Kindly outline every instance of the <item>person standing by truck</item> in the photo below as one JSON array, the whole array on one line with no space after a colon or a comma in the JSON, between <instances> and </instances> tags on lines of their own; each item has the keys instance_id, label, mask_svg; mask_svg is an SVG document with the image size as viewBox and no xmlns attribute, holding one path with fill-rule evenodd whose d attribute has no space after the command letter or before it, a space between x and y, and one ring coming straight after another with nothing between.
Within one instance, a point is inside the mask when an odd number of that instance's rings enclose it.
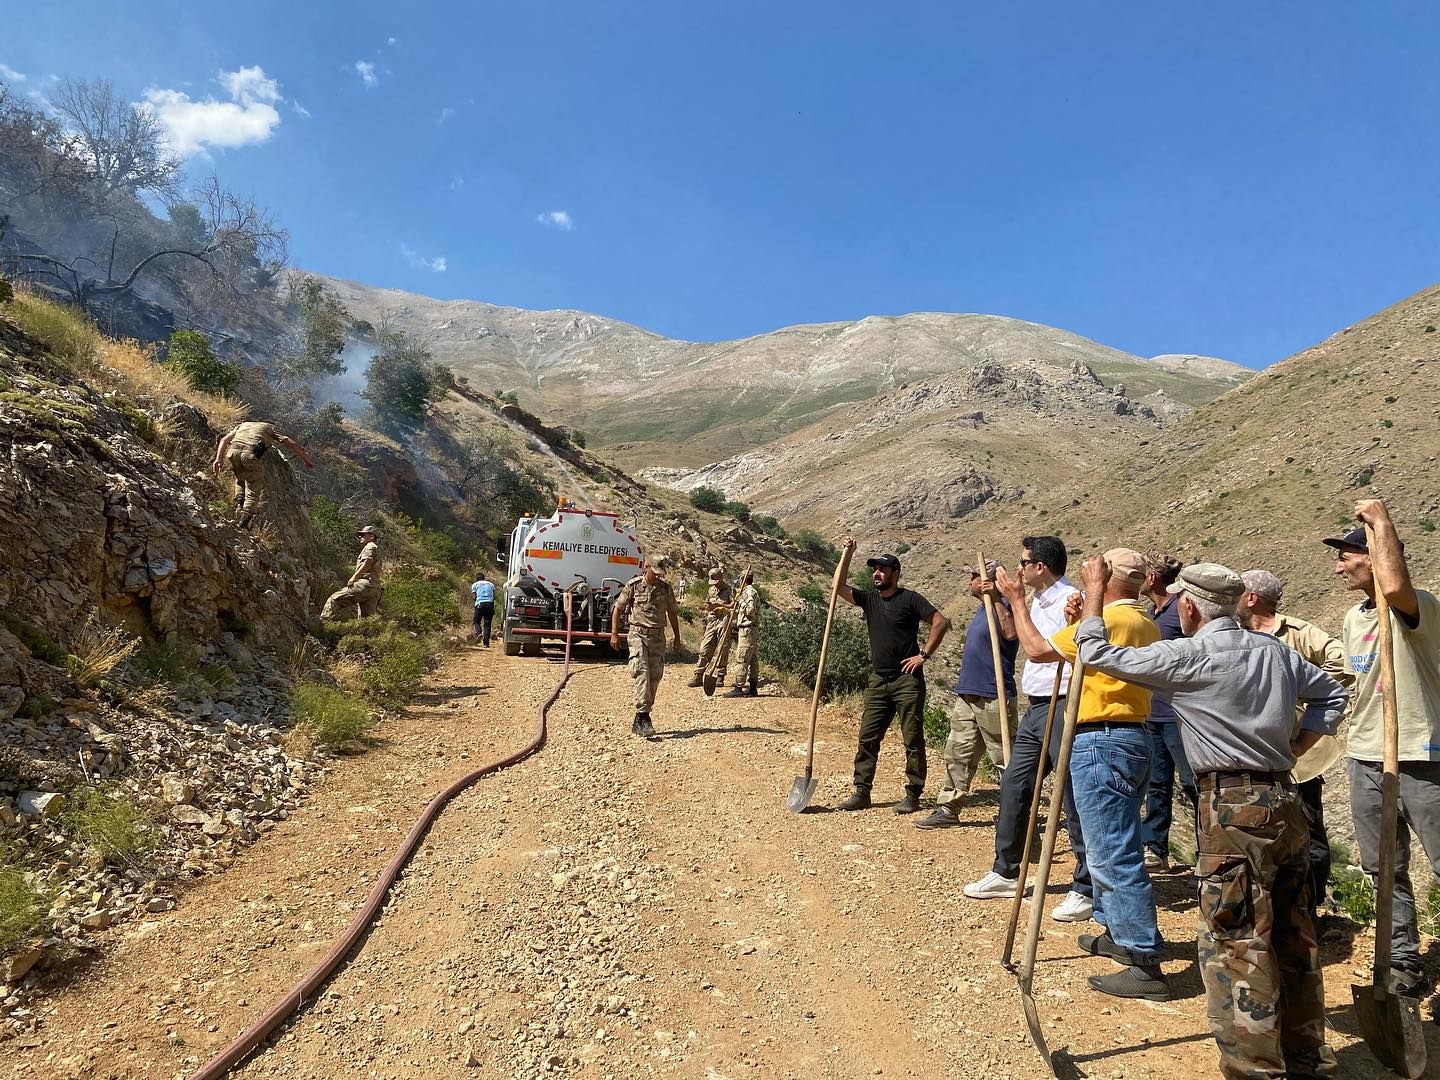
<instances>
[{"instance_id":1,"label":"person standing by truck","mask_svg":"<svg viewBox=\"0 0 1440 1080\"><path fill-rule=\"evenodd\" d=\"M656 735L650 714L665 667L665 620L669 620L673 633L673 650L678 653L681 643L677 604L673 590L662 574L670 565L670 558L662 556L654 563L647 564L642 573L625 585L612 609L610 641L612 649L619 649L619 628L622 614L629 612L628 648L629 652L629 671L634 681L635 716L632 722L632 733L648 738Z\"/></svg>"},{"instance_id":2,"label":"person standing by truck","mask_svg":"<svg viewBox=\"0 0 1440 1080\"><path fill-rule=\"evenodd\" d=\"M477 571L477 577L470 587L474 600L474 607L471 638L481 637L483 647L488 648L490 644L492 623L494 615L494 606L495 588L482 571Z\"/></svg>"},{"instance_id":3,"label":"person standing by truck","mask_svg":"<svg viewBox=\"0 0 1440 1080\"><path fill-rule=\"evenodd\" d=\"M725 582L721 568L717 566L709 570L709 586L704 611L704 631L695 669L686 687L700 687L703 683L704 673L718 653L717 670L723 675L728 665L730 643L727 631L727 617L733 597L729 584Z\"/></svg>"}]
</instances>

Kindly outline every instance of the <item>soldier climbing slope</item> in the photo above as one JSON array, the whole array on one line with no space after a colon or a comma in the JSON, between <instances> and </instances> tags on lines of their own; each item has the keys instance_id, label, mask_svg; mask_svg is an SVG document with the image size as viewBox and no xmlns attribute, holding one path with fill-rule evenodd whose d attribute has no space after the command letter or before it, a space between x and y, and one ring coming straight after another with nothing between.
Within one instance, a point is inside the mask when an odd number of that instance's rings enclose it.
<instances>
[{"instance_id":1,"label":"soldier climbing slope","mask_svg":"<svg viewBox=\"0 0 1440 1080\"><path fill-rule=\"evenodd\" d=\"M321 620L349 618L372 615L378 610L381 593L380 579L381 571L381 558L377 541L378 534L375 526L367 525L356 534L362 545L354 571L344 587L331 595L326 601L321 613Z\"/></svg>"},{"instance_id":2,"label":"soldier climbing slope","mask_svg":"<svg viewBox=\"0 0 1440 1080\"><path fill-rule=\"evenodd\" d=\"M665 667L665 620L669 620L674 636L673 649L678 653L681 641L678 613L674 592L662 573L670 567L669 557L662 557L654 563L647 564L642 574L634 578L625 586L612 609L611 647L618 650L620 617L629 611L629 671L635 683L634 692L635 714L631 732L649 738L656 734L649 714Z\"/></svg>"},{"instance_id":3,"label":"soldier climbing slope","mask_svg":"<svg viewBox=\"0 0 1440 1080\"><path fill-rule=\"evenodd\" d=\"M243 422L219 438L211 471L218 476L223 461L229 464L237 482L236 507L239 514L238 524L241 529L247 528L264 499L264 456L271 445L280 444L296 454L308 469L314 469L313 462L303 447L291 437L278 431L270 422Z\"/></svg>"}]
</instances>

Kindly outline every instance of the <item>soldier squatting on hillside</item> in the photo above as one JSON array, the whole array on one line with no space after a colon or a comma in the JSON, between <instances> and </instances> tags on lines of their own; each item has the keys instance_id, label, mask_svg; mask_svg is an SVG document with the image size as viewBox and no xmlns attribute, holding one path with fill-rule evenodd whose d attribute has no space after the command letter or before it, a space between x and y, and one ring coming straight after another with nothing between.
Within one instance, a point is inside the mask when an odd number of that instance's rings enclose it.
<instances>
[{"instance_id":1,"label":"soldier squatting on hillside","mask_svg":"<svg viewBox=\"0 0 1440 1080\"><path fill-rule=\"evenodd\" d=\"M382 562L378 544L378 532L374 525L366 525L356 534L362 545L354 571L343 588L332 594L326 601L320 616L322 620L342 618L365 617L376 613L382 592L380 581Z\"/></svg>"}]
</instances>

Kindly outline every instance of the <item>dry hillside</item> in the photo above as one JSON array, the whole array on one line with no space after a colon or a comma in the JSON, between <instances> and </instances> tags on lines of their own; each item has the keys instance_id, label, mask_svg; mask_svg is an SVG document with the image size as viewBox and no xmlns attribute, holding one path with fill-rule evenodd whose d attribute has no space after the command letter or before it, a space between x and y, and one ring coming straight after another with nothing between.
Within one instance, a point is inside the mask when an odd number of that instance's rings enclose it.
<instances>
[{"instance_id":1,"label":"dry hillside","mask_svg":"<svg viewBox=\"0 0 1440 1080\"><path fill-rule=\"evenodd\" d=\"M1124 384L1132 396L1164 407L1198 405L1245 380L1251 372L1234 364L1202 357L1167 356L1146 360L1052 327L989 315L925 313L792 327L733 342L693 343L667 339L621 322L575 311L534 312L465 300L445 301L330 278L329 283L357 318L375 322L384 317L426 341L435 358L484 389L515 390L525 408L584 429L595 444L627 469L647 464L695 466L749 449L824 418L846 404L896 390L926 377L963 373L994 363L1066 370L1079 361L1109 385Z\"/></svg>"}]
</instances>

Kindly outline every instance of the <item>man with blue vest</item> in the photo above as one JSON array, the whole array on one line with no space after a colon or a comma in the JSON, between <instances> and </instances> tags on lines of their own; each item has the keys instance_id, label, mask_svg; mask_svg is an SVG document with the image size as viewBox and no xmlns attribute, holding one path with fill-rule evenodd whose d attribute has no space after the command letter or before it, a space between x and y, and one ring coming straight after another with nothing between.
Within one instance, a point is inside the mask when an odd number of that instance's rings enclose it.
<instances>
[{"instance_id":1,"label":"man with blue vest","mask_svg":"<svg viewBox=\"0 0 1440 1080\"><path fill-rule=\"evenodd\" d=\"M996 696L996 677L989 622L983 604L979 605L967 629L958 679L954 689L955 701L949 711L949 729L943 752L945 780L937 796L936 810L915 825L927 831L960 825L958 812L974 778L982 753L986 752L1002 773L1005 766L1000 724L1005 723L1013 742L1018 721L1014 667L1019 643L1009 603L998 593L994 578L1000 563L987 559L985 568L967 567L971 595L978 600L991 595L1000 642L1001 669L1005 695L1003 703Z\"/></svg>"}]
</instances>

